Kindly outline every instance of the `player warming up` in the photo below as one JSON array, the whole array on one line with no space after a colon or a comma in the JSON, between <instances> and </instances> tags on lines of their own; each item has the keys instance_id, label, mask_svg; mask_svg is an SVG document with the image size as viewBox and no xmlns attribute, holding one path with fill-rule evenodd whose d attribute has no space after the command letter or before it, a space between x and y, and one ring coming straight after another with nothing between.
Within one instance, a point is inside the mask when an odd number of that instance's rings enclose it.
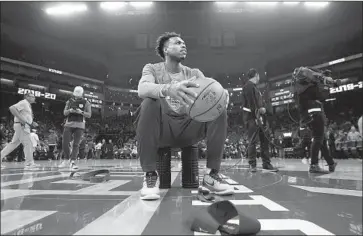
<instances>
[{"instance_id":1,"label":"player warming up","mask_svg":"<svg viewBox=\"0 0 363 236\"><path fill-rule=\"evenodd\" d=\"M188 114L188 110L192 105L196 97L195 90L198 86L192 79L198 78L203 79L205 75L198 69L193 69L183 65L180 63L186 58L187 52L185 43L182 39L179 34L167 32L160 36L157 41L156 51L163 61L155 64L146 64L142 71L142 76L138 86L138 96L143 99L137 121L137 127L136 132L138 144L137 147L140 158L141 167L145 173L143 185L141 192L141 198L146 200L155 200L160 198L159 187L159 180L156 163L158 156L158 149L162 147L177 147L181 148L196 144L200 140L207 138L207 165L208 171L203 180L202 186L217 194L233 194L233 189L230 185L222 183L219 173L223 151L227 130L227 115L226 108L215 120L207 122L199 122L191 118Z\"/></svg>"},{"instance_id":2,"label":"player warming up","mask_svg":"<svg viewBox=\"0 0 363 236\"><path fill-rule=\"evenodd\" d=\"M337 164L331 156L328 149L325 129L327 120L324 112L322 100L324 100L329 93L329 87L339 86L342 82L346 84L347 80L334 80L325 73L317 70L305 67L299 67L294 70L293 74L294 84L299 106L300 118L301 123L310 127L313 139L310 149L310 154L311 162L309 172L314 173L328 173L318 165L318 153L321 152L329 167L329 172L334 172Z\"/></svg>"}]
</instances>

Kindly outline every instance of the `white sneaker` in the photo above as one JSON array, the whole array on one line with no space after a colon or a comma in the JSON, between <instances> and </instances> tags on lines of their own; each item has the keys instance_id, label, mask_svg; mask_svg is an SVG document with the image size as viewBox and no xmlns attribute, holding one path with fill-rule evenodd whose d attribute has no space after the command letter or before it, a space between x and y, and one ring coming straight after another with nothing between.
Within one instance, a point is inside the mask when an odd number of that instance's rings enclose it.
<instances>
[{"instance_id":1,"label":"white sneaker","mask_svg":"<svg viewBox=\"0 0 363 236\"><path fill-rule=\"evenodd\" d=\"M155 172L149 172L145 174L143 182L143 186L141 190L141 199L144 200L156 200L160 199L160 195L159 182L158 174Z\"/></svg>"},{"instance_id":2,"label":"white sneaker","mask_svg":"<svg viewBox=\"0 0 363 236\"><path fill-rule=\"evenodd\" d=\"M67 161L63 160L59 166L58 164L58 168L63 168L67 167L68 163L67 165Z\"/></svg>"},{"instance_id":3,"label":"white sneaker","mask_svg":"<svg viewBox=\"0 0 363 236\"><path fill-rule=\"evenodd\" d=\"M307 158L303 158L302 161L302 163L306 165L307 163L308 165L308 161Z\"/></svg>"},{"instance_id":4,"label":"white sneaker","mask_svg":"<svg viewBox=\"0 0 363 236\"><path fill-rule=\"evenodd\" d=\"M202 186L202 190L207 191L208 191L217 195L230 195L234 194L234 190L233 186L230 185L225 183L222 183L222 179L219 175L218 173L210 173L205 175L204 176Z\"/></svg>"},{"instance_id":5,"label":"white sneaker","mask_svg":"<svg viewBox=\"0 0 363 236\"><path fill-rule=\"evenodd\" d=\"M72 161L70 163L70 168L72 171L76 171L80 168L74 163L76 162Z\"/></svg>"}]
</instances>

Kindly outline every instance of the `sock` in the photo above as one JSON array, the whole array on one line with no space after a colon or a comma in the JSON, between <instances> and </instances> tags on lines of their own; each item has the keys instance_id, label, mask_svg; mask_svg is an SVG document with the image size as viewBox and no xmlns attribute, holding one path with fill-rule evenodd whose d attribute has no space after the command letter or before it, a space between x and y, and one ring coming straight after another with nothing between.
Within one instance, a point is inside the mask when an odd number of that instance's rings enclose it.
<instances>
[{"instance_id":1,"label":"sock","mask_svg":"<svg viewBox=\"0 0 363 236\"><path fill-rule=\"evenodd\" d=\"M157 176L157 175L156 171L148 171L147 173L146 171L146 176L151 176L149 175L153 176Z\"/></svg>"},{"instance_id":2,"label":"sock","mask_svg":"<svg viewBox=\"0 0 363 236\"><path fill-rule=\"evenodd\" d=\"M212 174L218 174L218 170L214 169L211 169L210 174L209 172L210 176Z\"/></svg>"}]
</instances>

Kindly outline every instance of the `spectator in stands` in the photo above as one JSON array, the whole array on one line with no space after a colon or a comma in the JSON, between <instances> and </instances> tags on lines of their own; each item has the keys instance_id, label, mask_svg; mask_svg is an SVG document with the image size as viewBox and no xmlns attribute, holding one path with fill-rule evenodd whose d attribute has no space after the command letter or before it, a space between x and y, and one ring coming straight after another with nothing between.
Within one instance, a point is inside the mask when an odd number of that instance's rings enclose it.
<instances>
[{"instance_id":1,"label":"spectator in stands","mask_svg":"<svg viewBox=\"0 0 363 236\"><path fill-rule=\"evenodd\" d=\"M309 164L310 154L310 148L312 141L312 137L310 129L306 126L301 126L298 131L298 135L300 139L300 143L299 143L302 150L303 157L302 159L302 163L307 164Z\"/></svg>"},{"instance_id":2,"label":"spectator in stands","mask_svg":"<svg viewBox=\"0 0 363 236\"><path fill-rule=\"evenodd\" d=\"M53 129L51 129L49 130L50 134L48 136L48 148L49 146L47 156L49 160L53 160L54 158L54 151L57 145L58 141L58 137Z\"/></svg>"},{"instance_id":3,"label":"spectator in stands","mask_svg":"<svg viewBox=\"0 0 363 236\"><path fill-rule=\"evenodd\" d=\"M92 139L92 136L89 135L87 138L88 140L86 147L86 154L85 158L89 159L93 159L94 157L94 153L95 145Z\"/></svg>"},{"instance_id":4,"label":"spectator in stands","mask_svg":"<svg viewBox=\"0 0 363 236\"><path fill-rule=\"evenodd\" d=\"M285 159L285 152L284 141L282 135L278 136L278 138L276 142L276 147L278 148L279 152L279 158L283 159L284 157Z\"/></svg>"},{"instance_id":5,"label":"spectator in stands","mask_svg":"<svg viewBox=\"0 0 363 236\"><path fill-rule=\"evenodd\" d=\"M63 159L63 155L62 142L62 137L61 135L57 143L57 149L58 153L56 159L58 160L59 158L59 160Z\"/></svg>"},{"instance_id":6,"label":"spectator in stands","mask_svg":"<svg viewBox=\"0 0 363 236\"><path fill-rule=\"evenodd\" d=\"M101 154L102 144L101 142L98 142L95 147L95 153L96 159L100 159Z\"/></svg>"},{"instance_id":7,"label":"spectator in stands","mask_svg":"<svg viewBox=\"0 0 363 236\"><path fill-rule=\"evenodd\" d=\"M113 159L113 144L111 138L108 143L106 145L106 149L107 159Z\"/></svg>"},{"instance_id":8,"label":"spectator in stands","mask_svg":"<svg viewBox=\"0 0 363 236\"><path fill-rule=\"evenodd\" d=\"M347 137L347 141L355 142L363 140L362 139L362 137L360 133L356 130L355 126L351 126L351 128L349 132L348 133Z\"/></svg>"},{"instance_id":9,"label":"spectator in stands","mask_svg":"<svg viewBox=\"0 0 363 236\"><path fill-rule=\"evenodd\" d=\"M32 129L32 132L31 130L30 136L33 148L33 158L34 156L34 152L35 152L38 145L40 145L40 141L38 135L37 136L37 131L36 129Z\"/></svg>"},{"instance_id":10,"label":"spectator in stands","mask_svg":"<svg viewBox=\"0 0 363 236\"><path fill-rule=\"evenodd\" d=\"M5 134L4 129L5 128L3 124L1 122L0 127L0 137L2 142L3 142L5 138Z\"/></svg>"},{"instance_id":11,"label":"spectator in stands","mask_svg":"<svg viewBox=\"0 0 363 236\"><path fill-rule=\"evenodd\" d=\"M106 154L106 148L107 150L106 141L105 139L102 139L101 153L100 156L101 154L100 158L103 158L101 159L105 158Z\"/></svg>"},{"instance_id":12,"label":"spectator in stands","mask_svg":"<svg viewBox=\"0 0 363 236\"><path fill-rule=\"evenodd\" d=\"M137 158L137 146L135 145L133 145L131 152L132 159L133 158Z\"/></svg>"},{"instance_id":13,"label":"spectator in stands","mask_svg":"<svg viewBox=\"0 0 363 236\"><path fill-rule=\"evenodd\" d=\"M85 150L87 141L85 135L86 134L82 134L81 141L79 147L79 156L78 154L79 159L85 159L86 152Z\"/></svg>"},{"instance_id":14,"label":"spectator in stands","mask_svg":"<svg viewBox=\"0 0 363 236\"><path fill-rule=\"evenodd\" d=\"M113 158L116 159L118 155L118 148L116 144L114 144L113 147Z\"/></svg>"}]
</instances>

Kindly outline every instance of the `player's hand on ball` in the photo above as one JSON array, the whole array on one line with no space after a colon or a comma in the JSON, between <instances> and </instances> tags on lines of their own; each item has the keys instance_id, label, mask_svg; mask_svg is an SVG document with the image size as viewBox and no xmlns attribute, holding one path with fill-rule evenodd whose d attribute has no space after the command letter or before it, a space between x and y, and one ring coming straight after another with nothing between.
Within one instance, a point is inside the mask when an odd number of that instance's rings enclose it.
<instances>
[{"instance_id":1,"label":"player's hand on ball","mask_svg":"<svg viewBox=\"0 0 363 236\"><path fill-rule=\"evenodd\" d=\"M82 112L82 110L78 108L77 107L76 112L77 114L81 114Z\"/></svg>"},{"instance_id":2,"label":"player's hand on ball","mask_svg":"<svg viewBox=\"0 0 363 236\"><path fill-rule=\"evenodd\" d=\"M186 106L191 106L189 105L193 104L194 100L197 96L197 94L191 89L190 88L196 87L196 88L200 86L194 82L190 81L183 81L173 84L171 84L166 95L172 97L170 98L178 99L182 104Z\"/></svg>"}]
</instances>

